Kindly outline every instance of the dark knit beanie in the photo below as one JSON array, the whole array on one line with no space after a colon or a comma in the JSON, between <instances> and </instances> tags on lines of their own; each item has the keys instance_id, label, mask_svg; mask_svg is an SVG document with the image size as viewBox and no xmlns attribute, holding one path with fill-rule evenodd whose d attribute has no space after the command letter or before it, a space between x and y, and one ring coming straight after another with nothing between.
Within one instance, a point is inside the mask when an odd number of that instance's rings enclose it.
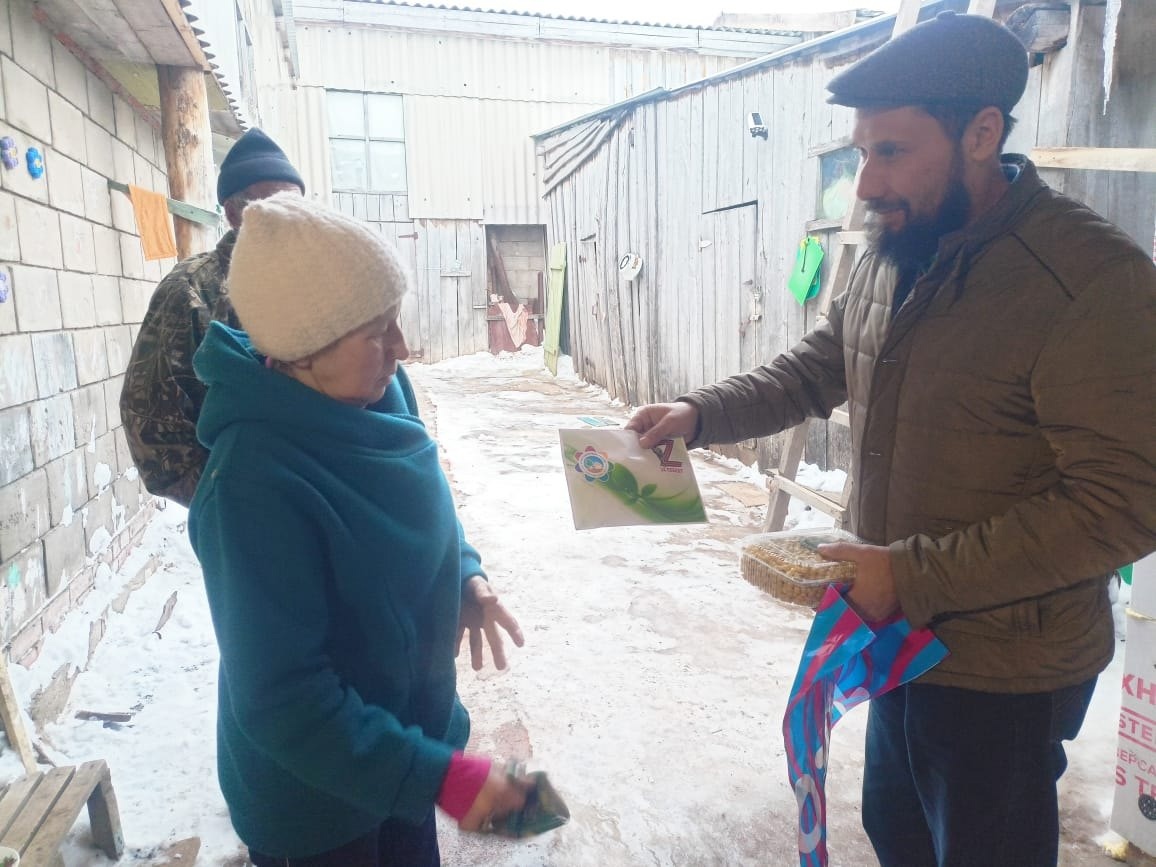
<instances>
[{"instance_id":1,"label":"dark knit beanie","mask_svg":"<svg viewBox=\"0 0 1156 867\"><path fill-rule=\"evenodd\" d=\"M220 204L233 195L254 184L266 181L282 181L296 184L304 195L305 189L303 180L280 147L260 129L254 128L246 132L230 149L220 167L217 186L217 197Z\"/></svg>"},{"instance_id":2,"label":"dark knit beanie","mask_svg":"<svg viewBox=\"0 0 1156 867\"><path fill-rule=\"evenodd\" d=\"M1029 64L1026 48L1008 28L988 17L944 12L934 18L920 23L886 43L833 78L828 85L830 103L857 108L878 108L926 105L955 105L977 109L993 106L1009 113L1023 95L1028 77Z\"/></svg>"}]
</instances>

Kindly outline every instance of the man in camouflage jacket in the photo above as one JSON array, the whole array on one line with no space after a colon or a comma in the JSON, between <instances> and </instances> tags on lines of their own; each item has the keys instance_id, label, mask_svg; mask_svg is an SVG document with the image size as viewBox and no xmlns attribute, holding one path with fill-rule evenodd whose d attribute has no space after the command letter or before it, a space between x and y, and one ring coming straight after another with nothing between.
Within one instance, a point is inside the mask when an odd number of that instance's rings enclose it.
<instances>
[{"instance_id":1,"label":"man in camouflage jacket","mask_svg":"<svg viewBox=\"0 0 1156 867\"><path fill-rule=\"evenodd\" d=\"M193 497L208 455L196 437L196 426L206 390L193 371L192 359L213 319L239 328L228 294L226 279L244 205L286 190L305 190L303 181L282 150L259 129L252 129L239 139L222 162L218 182L218 198L231 228L212 250L181 261L157 286L138 334L127 369L119 406L129 448L147 490L187 506Z\"/></svg>"}]
</instances>

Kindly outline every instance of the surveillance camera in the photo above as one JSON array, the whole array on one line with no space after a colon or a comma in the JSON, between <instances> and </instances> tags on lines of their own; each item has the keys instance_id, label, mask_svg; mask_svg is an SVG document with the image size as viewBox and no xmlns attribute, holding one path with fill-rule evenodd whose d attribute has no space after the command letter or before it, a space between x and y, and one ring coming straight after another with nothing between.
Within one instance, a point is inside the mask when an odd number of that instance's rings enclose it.
<instances>
[{"instance_id":1,"label":"surveillance camera","mask_svg":"<svg viewBox=\"0 0 1156 867\"><path fill-rule=\"evenodd\" d=\"M751 112L748 116L748 129L752 137L760 137L764 139L768 138L768 132L767 128L764 124L760 113L756 112Z\"/></svg>"}]
</instances>

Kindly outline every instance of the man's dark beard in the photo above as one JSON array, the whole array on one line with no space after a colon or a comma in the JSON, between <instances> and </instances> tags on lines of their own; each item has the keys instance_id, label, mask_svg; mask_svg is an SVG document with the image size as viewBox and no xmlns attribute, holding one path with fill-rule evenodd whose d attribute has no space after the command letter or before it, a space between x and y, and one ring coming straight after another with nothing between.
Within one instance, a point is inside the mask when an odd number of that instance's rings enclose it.
<instances>
[{"instance_id":1,"label":"man's dark beard","mask_svg":"<svg viewBox=\"0 0 1156 867\"><path fill-rule=\"evenodd\" d=\"M971 206L970 197L960 177L953 170L953 176L943 202L934 216L912 220L910 211L907 211L908 222L898 231L890 231L878 221L868 219L866 229L868 242L877 255L893 263L902 272L912 272L927 266L936 254L939 242L942 237L961 228L966 225ZM870 201L867 205L869 213L874 203Z\"/></svg>"}]
</instances>

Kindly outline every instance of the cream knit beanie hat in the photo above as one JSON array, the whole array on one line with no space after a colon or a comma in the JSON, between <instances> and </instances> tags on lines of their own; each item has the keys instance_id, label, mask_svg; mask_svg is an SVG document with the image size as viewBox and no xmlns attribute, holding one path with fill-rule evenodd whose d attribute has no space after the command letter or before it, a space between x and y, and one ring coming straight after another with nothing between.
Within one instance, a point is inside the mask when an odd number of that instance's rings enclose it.
<instances>
[{"instance_id":1,"label":"cream knit beanie hat","mask_svg":"<svg viewBox=\"0 0 1156 867\"><path fill-rule=\"evenodd\" d=\"M276 360L295 361L310 356L379 316L396 313L410 280L396 250L360 221L328 209L288 191L246 205L228 273L228 294L242 325L258 351Z\"/></svg>"}]
</instances>

